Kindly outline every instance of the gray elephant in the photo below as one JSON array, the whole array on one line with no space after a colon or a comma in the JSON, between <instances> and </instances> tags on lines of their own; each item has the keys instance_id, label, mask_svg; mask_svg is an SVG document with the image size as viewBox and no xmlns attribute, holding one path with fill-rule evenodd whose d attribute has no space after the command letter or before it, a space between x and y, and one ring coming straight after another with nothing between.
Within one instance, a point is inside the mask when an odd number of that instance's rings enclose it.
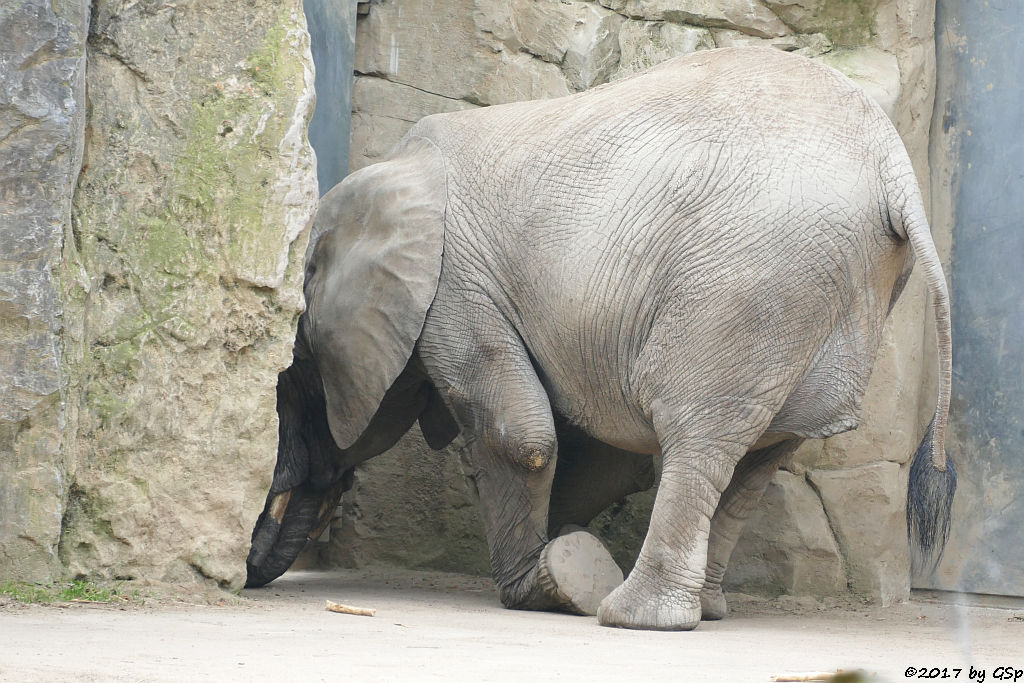
<instances>
[{"instance_id":1,"label":"gray elephant","mask_svg":"<svg viewBox=\"0 0 1024 683\"><path fill-rule=\"evenodd\" d=\"M472 452L496 585L506 607L596 612L601 624L635 628L687 630L726 613L721 583L731 551L772 474L801 441L854 430L884 323L916 260L921 261L936 313L941 380L936 414L915 459L909 527L926 553L942 548L955 478L943 448L949 393L951 348L948 295L911 165L900 139L881 109L846 78L826 66L778 50L745 48L707 51L672 60L633 77L561 99L526 102L427 117L415 125L386 160L355 172L326 195L314 220L293 366L280 376L280 448L272 488L253 535L247 585L260 586L284 572L306 541L325 527L355 465L386 450L417 421L429 446L441 448L462 432ZM609 503L651 484L651 455L662 454L660 483L648 532L634 569L624 582L601 541L578 528Z\"/></svg>"}]
</instances>

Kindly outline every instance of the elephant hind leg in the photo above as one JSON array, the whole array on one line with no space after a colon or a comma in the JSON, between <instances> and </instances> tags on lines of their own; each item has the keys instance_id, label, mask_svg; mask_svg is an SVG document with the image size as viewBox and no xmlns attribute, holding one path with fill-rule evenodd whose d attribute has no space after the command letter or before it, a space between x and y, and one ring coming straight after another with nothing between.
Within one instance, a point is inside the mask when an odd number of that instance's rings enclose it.
<instances>
[{"instance_id":1,"label":"elephant hind leg","mask_svg":"<svg viewBox=\"0 0 1024 683\"><path fill-rule=\"evenodd\" d=\"M636 564L626 581L603 601L598 612L598 619L603 625L659 630L691 630L699 624L701 616L700 594L704 587L711 519L739 461L770 423L773 412L754 401L729 396L713 402L704 399L701 404L669 403L659 399L652 403L653 423L663 451L662 473L648 532Z\"/></svg>"},{"instance_id":2,"label":"elephant hind leg","mask_svg":"<svg viewBox=\"0 0 1024 683\"><path fill-rule=\"evenodd\" d=\"M702 620L716 620L724 617L727 609L722 583L729 559L749 518L753 513L769 483L781 464L804 441L798 437L747 453L736 466L732 479L721 497L711 521L705 582L700 595Z\"/></svg>"}]
</instances>

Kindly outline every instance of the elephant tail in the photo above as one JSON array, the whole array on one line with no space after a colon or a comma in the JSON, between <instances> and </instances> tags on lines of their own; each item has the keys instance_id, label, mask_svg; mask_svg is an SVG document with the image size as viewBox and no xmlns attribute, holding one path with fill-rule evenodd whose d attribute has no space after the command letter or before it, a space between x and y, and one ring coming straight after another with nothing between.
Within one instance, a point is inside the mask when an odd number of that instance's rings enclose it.
<instances>
[{"instance_id":1,"label":"elephant tail","mask_svg":"<svg viewBox=\"0 0 1024 683\"><path fill-rule=\"evenodd\" d=\"M950 532L952 505L957 483L957 472L953 460L946 455L945 444L951 390L952 354L950 300L946 281L919 195L915 191L903 214L903 225L917 262L922 268L931 297L937 331L938 367L938 396L935 413L914 456L910 472L907 503L907 531L914 553L914 568L934 571L940 561Z\"/></svg>"}]
</instances>

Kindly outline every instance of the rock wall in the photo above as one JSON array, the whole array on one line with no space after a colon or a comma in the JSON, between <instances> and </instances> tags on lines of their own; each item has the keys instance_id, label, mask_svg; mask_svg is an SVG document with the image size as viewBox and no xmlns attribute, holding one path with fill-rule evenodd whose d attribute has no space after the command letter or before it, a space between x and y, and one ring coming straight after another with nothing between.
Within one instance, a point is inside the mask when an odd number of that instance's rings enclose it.
<instances>
[{"instance_id":1,"label":"rock wall","mask_svg":"<svg viewBox=\"0 0 1024 683\"><path fill-rule=\"evenodd\" d=\"M232 588L241 586L251 527L261 507L276 454L275 386L278 372L289 364L295 321L300 310L304 230L317 197L313 155L305 136L314 98L309 44L300 2L255 1L240 7L226 0L179 6L111 0L94 2L89 44L89 118L83 171L75 197L73 239L66 241L67 282L71 389L77 397L76 467L61 552L72 574L143 575L178 582L206 576Z\"/></svg>"},{"instance_id":2,"label":"rock wall","mask_svg":"<svg viewBox=\"0 0 1024 683\"><path fill-rule=\"evenodd\" d=\"M67 415L63 401L63 352L60 338L63 310L60 293L62 240L70 220L72 190L81 164L81 142L84 120L85 57L89 2L24 0L0 6L0 374L0 579L50 580L62 572L57 553L68 480L68 462L61 443Z\"/></svg>"},{"instance_id":3,"label":"rock wall","mask_svg":"<svg viewBox=\"0 0 1024 683\"><path fill-rule=\"evenodd\" d=\"M928 162L927 149L934 85L934 4L928 0L509 0L379 0L357 24L351 169L375 162L423 115L511 101L561 96L633 73L676 55L719 46L762 44L809 55L840 69L864 87L886 110L904 138L927 197ZM920 391L934 364L932 347L926 346L924 286L915 276L889 320L864 407L864 422L858 431L804 445L773 483L734 556L727 583L732 590L824 596L851 591L887 602L908 596L909 570L904 523L906 467L934 407L934 393ZM363 468L335 523L328 557L350 563L394 562L451 569L486 567L484 537L461 496L472 489L458 451L431 455L415 437ZM593 524L605 535L622 565L630 566L644 534L654 492L647 492L608 511ZM459 544L435 543L428 552L415 551L424 535L444 532L448 526L459 529ZM423 459L444 464L455 478L442 483L421 475ZM422 509L448 510L439 500L460 501L454 510L424 526Z\"/></svg>"},{"instance_id":4,"label":"rock wall","mask_svg":"<svg viewBox=\"0 0 1024 683\"><path fill-rule=\"evenodd\" d=\"M38 579L66 573L101 578L147 578L182 583L205 579L229 588L241 587L250 532L264 500L276 456L275 386L278 372L287 366L299 311L305 231L317 199L314 159L305 134L314 102L312 63L300 0L182 3L95 0L90 4L23 2L0 10L0 26L19 38L0 37L5 97L0 145L22 145L33 153L12 170L42 169L18 187L5 176L2 192L26 218L5 239L18 246L18 274L33 286L0 284L3 359L42 369L5 391L0 429L2 512L0 575ZM22 559L30 550L48 562L49 574ZM87 52L87 104L81 97L82 52ZM32 182L44 189L43 200L31 198ZM85 134L79 123L88 104ZM11 470L7 449L16 455Z\"/></svg>"}]
</instances>

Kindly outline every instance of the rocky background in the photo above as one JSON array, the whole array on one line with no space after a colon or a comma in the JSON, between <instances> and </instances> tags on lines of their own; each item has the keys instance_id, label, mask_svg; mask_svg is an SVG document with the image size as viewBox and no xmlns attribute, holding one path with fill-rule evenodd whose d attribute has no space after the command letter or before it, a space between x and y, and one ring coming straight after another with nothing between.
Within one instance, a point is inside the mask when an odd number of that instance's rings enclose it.
<instances>
[{"instance_id":1,"label":"rocky background","mask_svg":"<svg viewBox=\"0 0 1024 683\"><path fill-rule=\"evenodd\" d=\"M300 0L182 3L123 0L18 0L0 7L0 417L0 577L45 580L68 575L241 585L250 532L271 477L276 449L275 375L289 363L295 320L301 308L301 260L317 190L312 152L305 135L314 100L307 30ZM423 115L526 99L560 96L631 74L673 56L718 46L758 44L806 54L843 70L880 102L902 133L921 180L926 182L934 74L934 2L923 0L376 0L358 3L350 167L357 169L378 159ZM907 596L910 580L903 519L907 464L934 406L923 285L914 278L889 321L858 431L804 446L777 477L737 551L727 581L731 590L824 597L851 591L887 602ZM361 468L324 541L312 547L304 561L357 566L379 563L487 573L486 547L465 455L457 446L434 454L414 431L389 453ZM594 523L628 569L645 531L653 493L647 491L608 511Z\"/></svg>"},{"instance_id":2,"label":"rocky background","mask_svg":"<svg viewBox=\"0 0 1024 683\"><path fill-rule=\"evenodd\" d=\"M444 0L374 0L357 24L351 155L352 171L378 160L421 116L525 99L562 96L629 75L676 55L722 46L767 45L817 58L847 73L882 105L903 136L928 199L928 134L935 78L934 3L929 0ZM854 432L805 444L775 479L739 545L726 578L728 589L771 595L787 594L823 597L851 592L888 602L908 596L911 576L905 538L906 466L933 411L935 398L930 379L935 356L926 331L924 285L915 275L890 318L864 407L863 427ZM318 554L320 561L359 566L380 562L441 569L487 571L486 546L474 506L466 456L456 447L441 458L411 434L391 452L363 466ZM593 525L609 543L618 561L629 569L643 539L654 491L640 494L602 514Z\"/></svg>"},{"instance_id":3,"label":"rocky background","mask_svg":"<svg viewBox=\"0 0 1024 683\"><path fill-rule=\"evenodd\" d=\"M276 452L275 377L287 365L301 301L302 264L307 222L317 198L314 157L305 132L315 102L309 44L300 0L214 1L178 4L116 0L48 2L19 0L0 9L0 83L0 150L3 161L3 267L0 277L0 354L15 370L14 381L0 381L0 520L0 576L41 580L69 574L103 578L146 578L178 583L204 580L239 589L251 530L268 488Z\"/></svg>"},{"instance_id":4,"label":"rocky background","mask_svg":"<svg viewBox=\"0 0 1024 683\"><path fill-rule=\"evenodd\" d=\"M69 413L63 400L64 356L60 335L63 317L61 247L70 219L72 192L81 164L85 114L84 102L87 2L37 2L5 3L0 9L0 373L0 575L27 580L51 578L62 571L57 551L68 486L69 459L61 442Z\"/></svg>"}]
</instances>

